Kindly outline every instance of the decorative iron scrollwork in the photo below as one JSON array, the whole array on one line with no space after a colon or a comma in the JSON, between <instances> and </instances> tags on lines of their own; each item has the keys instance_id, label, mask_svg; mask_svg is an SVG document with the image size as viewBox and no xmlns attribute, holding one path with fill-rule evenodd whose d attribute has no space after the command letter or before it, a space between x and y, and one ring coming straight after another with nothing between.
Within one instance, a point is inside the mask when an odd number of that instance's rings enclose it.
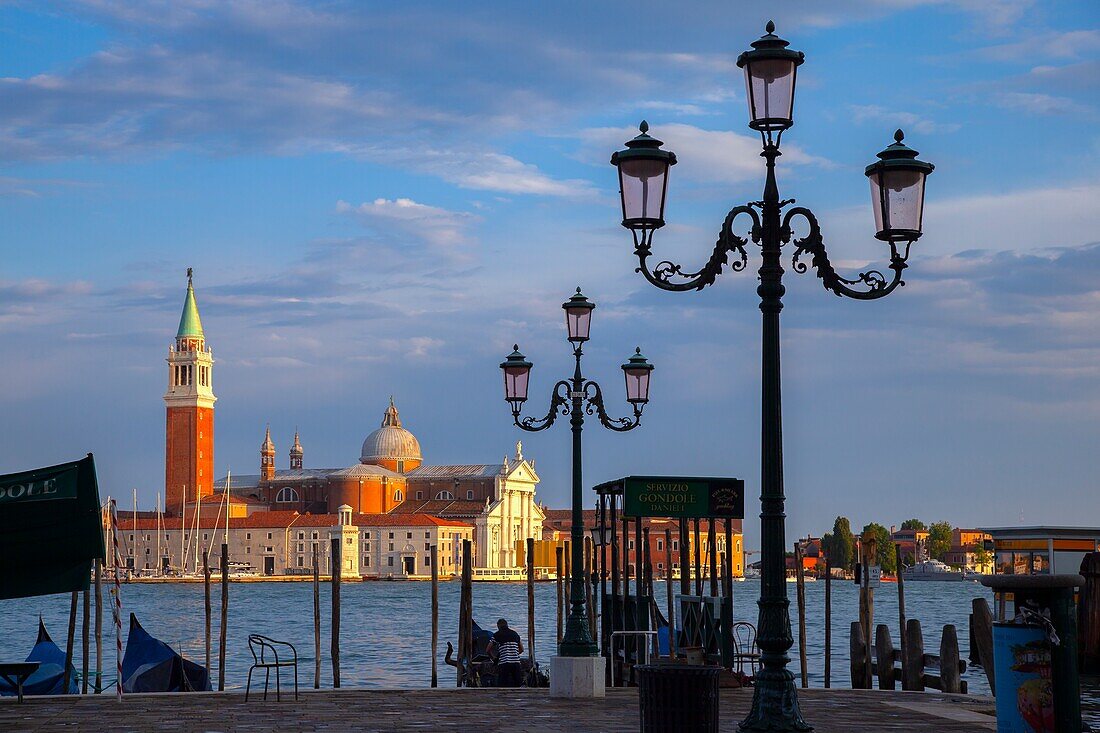
<instances>
[{"instance_id":1,"label":"decorative iron scrollwork","mask_svg":"<svg viewBox=\"0 0 1100 733\"><path fill-rule=\"evenodd\" d=\"M874 269L858 273L855 279L846 278L838 274L831 264L821 236L820 227L814 214L806 207L795 207L785 212L779 236L783 243L791 243L793 234L790 224L793 217L802 216L810 227L806 237L793 240L795 248L792 257L792 267L796 273L804 273L811 267L815 269L825 288L837 295L862 300L873 300L886 296L899 286L904 285L902 275L909 252L909 244L905 248L904 253L899 253L895 245L891 244L891 258L889 268L893 270L893 276L890 280L880 271ZM800 259L805 252L811 255L810 265ZM864 286L866 290L858 290L848 286Z\"/></svg>"},{"instance_id":2,"label":"decorative iron scrollwork","mask_svg":"<svg viewBox=\"0 0 1100 733\"><path fill-rule=\"evenodd\" d=\"M753 222L749 237L755 242L759 242L761 235L761 223L758 215L749 205L734 207L725 219L711 256L706 264L698 272L684 273L682 266L667 260L661 261L651 271L646 263L651 254L651 236L636 238L635 254L639 257L639 266L635 269L644 275L649 282L662 289L672 291L700 290L713 283L726 264L736 273L746 268L748 259L745 247L749 240L734 234L732 226L735 219L739 214L747 214ZM682 278L685 282L674 282L673 278ZM730 253L737 253L731 262Z\"/></svg>"}]
</instances>

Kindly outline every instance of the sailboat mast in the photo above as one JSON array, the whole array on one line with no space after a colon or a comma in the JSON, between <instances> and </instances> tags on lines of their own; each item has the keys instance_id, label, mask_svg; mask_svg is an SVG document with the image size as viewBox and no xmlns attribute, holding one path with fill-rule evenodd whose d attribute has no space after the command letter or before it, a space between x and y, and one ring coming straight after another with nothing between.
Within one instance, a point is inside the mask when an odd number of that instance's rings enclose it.
<instances>
[{"instance_id":1,"label":"sailboat mast","mask_svg":"<svg viewBox=\"0 0 1100 733\"><path fill-rule=\"evenodd\" d=\"M201 511L201 498L198 485L196 485L196 509L194 523L193 537L195 546L194 551L194 561L193 568L197 574L199 570L199 562L200 548L199 535Z\"/></svg>"},{"instance_id":2,"label":"sailboat mast","mask_svg":"<svg viewBox=\"0 0 1100 733\"><path fill-rule=\"evenodd\" d=\"M156 544L157 552L155 560L157 570L156 575L161 575L163 571L161 555L161 548L160 544L161 540L162 527L160 507L160 492L158 491L156 495L155 504L156 520Z\"/></svg>"},{"instance_id":3,"label":"sailboat mast","mask_svg":"<svg viewBox=\"0 0 1100 733\"><path fill-rule=\"evenodd\" d=\"M180 530L181 554L180 558L181 568L181 574L186 574L186 550L185 545L186 523L186 484L183 487L183 499L181 502L181 517Z\"/></svg>"},{"instance_id":4,"label":"sailboat mast","mask_svg":"<svg viewBox=\"0 0 1100 733\"><path fill-rule=\"evenodd\" d=\"M136 487L132 488L133 496L133 521L132 525L133 533L133 542L131 543L133 550L134 559L133 561L135 575L137 570L139 557L137 549L138 534L137 525L137 500Z\"/></svg>"},{"instance_id":5,"label":"sailboat mast","mask_svg":"<svg viewBox=\"0 0 1100 733\"><path fill-rule=\"evenodd\" d=\"M227 477L225 487L226 513L226 523L224 537L224 542L228 548L228 534L230 514L230 496L229 492L231 480L231 469L227 469Z\"/></svg>"}]
</instances>

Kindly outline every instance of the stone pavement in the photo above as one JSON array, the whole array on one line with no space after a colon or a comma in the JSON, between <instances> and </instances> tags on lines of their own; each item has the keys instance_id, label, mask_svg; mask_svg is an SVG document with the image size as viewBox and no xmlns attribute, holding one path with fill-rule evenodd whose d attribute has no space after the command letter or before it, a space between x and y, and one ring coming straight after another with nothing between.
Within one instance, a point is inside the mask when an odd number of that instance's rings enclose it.
<instances>
[{"instance_id":1,"label":"stone pavement","mask_svg":"<svg viewBox=\"0 0 1100 733\"><path fill-rule=\"evenodd\" d=\"M246 705L241 692L126 696L120 705L112 695L77 697L28 698L21 706L11 698L0 698L0 732L17 733L44 731L145 731L190 733L268 731L322 732L339 731L489 731L567 733L636 731L640 722L636 689L611 689L603 700L550 700L546 690L445 689L431 690L341 690L304 691L296 703L292 693L280 702L254 695ZM865 733L888 731L955 733L996 730L992 710L991 698L945 694L813 689L799 691L803 714L819 733ZM751 703L751 689L721 691L721 730L733 732Z\"/></svg>"}]
</instances>

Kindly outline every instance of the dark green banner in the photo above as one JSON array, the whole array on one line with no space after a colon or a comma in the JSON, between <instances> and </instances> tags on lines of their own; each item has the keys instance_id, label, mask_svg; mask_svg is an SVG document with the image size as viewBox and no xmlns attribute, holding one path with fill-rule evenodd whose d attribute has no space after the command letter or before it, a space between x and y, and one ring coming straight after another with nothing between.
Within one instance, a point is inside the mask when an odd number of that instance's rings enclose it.
<instances>
[{"instance_id":1,"label":"dark green banner","mask_svg":"<svg viewBox=\"0 0 1100 733\"><path fill-rule=\"evenodd\" d=\"M624 514L628 516L701 518L710 517L743 519L744 514L744 483L741 479L729 478L679 477L671 476L633 476L622 479L624 502Z\"/></svg>"},{"instance_id":2,"label":"dark green banner","mask_svg":"<svg viewBox=\"0 0 1100 733\"><path fill-rule=\"evenodd\" d=\"M76 464L66 464L65 466L0 477L0 509L14 503L19 502L77 499L78 475L79 471Z\"/></svg>"},{"instance_id":3,"label":"dark green banner","mask_svg":"<svg viewBox=\"0 0 1100 733\"><path fill-rule=\"evenodd\" d=\"M19 473L0 476L0 599L33 596L87 589L93 560L105 556L98 487L93 456L89 454L86 458L73 462Z\"/></svg>"}]
</instances>

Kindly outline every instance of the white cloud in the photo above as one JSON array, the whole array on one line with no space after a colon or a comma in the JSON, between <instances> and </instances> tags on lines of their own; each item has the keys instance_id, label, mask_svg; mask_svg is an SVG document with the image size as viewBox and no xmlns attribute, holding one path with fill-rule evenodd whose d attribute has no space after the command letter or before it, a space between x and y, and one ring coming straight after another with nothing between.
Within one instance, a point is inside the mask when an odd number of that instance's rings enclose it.
<instances>
[{"instance_id":1,"label":"white cloud","mask_svg":"<svg viewBox=\"0 0 1100 733\"><path fill-rule=\"evenodd\" d=\"M466 229L476 218L470 213L452 211L420 203L408 198L398 198L394 200L379 198L371 202L362 203L356 206L342 200L337 202L336 209L337 213L353 215L369 225L394 228L404 235L421 239L439 247L450 248L467 243Z\"/></svg>"},{"instance_id":2,"label":"white cloud","mask_svg":"<svg viewBox=\"0 0 1100 733\"><path fill-rule=\"evenodd\" d=\"M914 113L887 109L877 105L850 105L853 115L853 121L858 124L870 121L886 123L891 126L898 127L908 132L915 132L923 134L930 134L940 132L953 132L959 129L960 125L952 123L937 123L932 120Z\"/></svg>"},{"instance_id":3,"label":"white cloud","mask_svg":"<svg viewBox=\"0 0 1100 733\"><path fill-rule=\"evenodd\" d=\"M1010 109L1016 109L1033 114L1048 115L1094 114L1092 109L1069 98L1041 93L1019 92L1002 92L994 95L993 100L999 106Z\"/></svg>"}]
</instances>

